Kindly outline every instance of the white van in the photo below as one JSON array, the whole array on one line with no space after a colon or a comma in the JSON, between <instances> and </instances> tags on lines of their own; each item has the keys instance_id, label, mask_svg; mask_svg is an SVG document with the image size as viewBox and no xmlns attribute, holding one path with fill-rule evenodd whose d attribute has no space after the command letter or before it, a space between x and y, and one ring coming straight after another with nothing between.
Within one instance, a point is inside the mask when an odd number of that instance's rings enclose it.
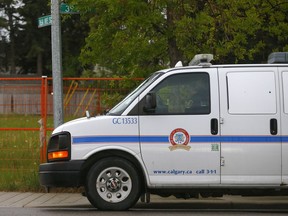
<instances>
[{"instance_id":1,"label":"white van","mask_svg":"<svg viewBox=\"0 0 288 216\"><path fill-rule=\"evenodd\" d=\"M225 194L252 195L288 195L288 53L274 53L269 56L268 64L234 65L213 65L209 63L210 54L204 54L196 56L196 66L178 67L156 72L104 116L86 117L66 123L55 129L50 139L47 149L48 162L39 166L40 183L47 187L85 187L85 193L93 206L103 210L124 210L132 207L141 196L143 201L149 201L149 194L156 194L165 196L174 195L179 198L218 196Z\"/></svg>"}]
</instances>

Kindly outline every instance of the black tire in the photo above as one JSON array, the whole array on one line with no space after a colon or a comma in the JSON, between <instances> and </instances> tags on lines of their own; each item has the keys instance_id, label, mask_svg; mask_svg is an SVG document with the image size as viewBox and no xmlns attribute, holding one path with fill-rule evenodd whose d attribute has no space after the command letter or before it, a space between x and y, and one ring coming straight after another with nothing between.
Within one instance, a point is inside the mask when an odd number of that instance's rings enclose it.
<instances>
[{"instance_id":1,"label":"black tire","mask_svg":"<svg viewBox=\"0 0 288 216\"><path fill-rule=\"evenodd\" d=\"M88 199L92 205L100 210L110 210L117 211L126 210L135 205L138 200L140 196L141 186L139 177L137 172L133 164L126 160L121 158L113 157L109 157L101 160L92 166L88 173L85 188Z\"/></svg>"}]
</instances>

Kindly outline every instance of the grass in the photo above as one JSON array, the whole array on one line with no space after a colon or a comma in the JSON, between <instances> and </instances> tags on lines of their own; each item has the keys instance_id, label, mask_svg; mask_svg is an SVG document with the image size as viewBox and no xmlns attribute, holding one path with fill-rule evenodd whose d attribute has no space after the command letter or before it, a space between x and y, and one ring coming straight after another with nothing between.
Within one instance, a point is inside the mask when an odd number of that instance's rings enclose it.
<instances>
[{"instance_id":1,"label":"grass","mask_svg":"<svg viewBox=\"0 0 288 216\"><path fill-rule=\"evenodd\" d=\"M19 130L15 131L0 131L0 191L44 191L44 188L40 186L38 176L38 169L40 162L40 138L39 131L30 131ZM39 116L27 115L0 115L0 128L40 128L38 121L40 118ZM51 116L49 116L47 122L47 127L53 127L53 120ZM47 132L47 142L51 133L52 132Z\"/></svg>"},{"instance_id":2,"label":"grass","mask_svg":"<svg viewBox=\"0 0 288 216\"><path fill-rule=\"evenodd\" d=\"M0 180L0 190L5 191L11 191L17 190L26 191L30 190L35 191L40 190L40 186L37 180L37 176L38 168L40 161L40 154L39 135L39 131L0 131L0 173L1 171Z\"/></svg>"}]
</instances>

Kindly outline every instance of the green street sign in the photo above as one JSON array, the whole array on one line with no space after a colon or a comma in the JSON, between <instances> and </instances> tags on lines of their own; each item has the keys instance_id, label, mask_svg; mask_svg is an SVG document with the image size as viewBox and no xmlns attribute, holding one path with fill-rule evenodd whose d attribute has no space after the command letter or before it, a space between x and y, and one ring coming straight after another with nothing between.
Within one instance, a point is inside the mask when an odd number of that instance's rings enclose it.
<instances>
[{"instance_id":1,"label":"green street sign","mask_svg":"<svg viewBox=\"0 0 288 216\"><path fill-rule=\"evenodd\" d=\"M61 3L60 6L60 13L63 14L76 14L80 12L76 10L75 11L74 7L69 5L65 3ZM39 17L38 20L38 28L41 28L46 26L50 26L52 24L52 20L51 15L46 15L48 16Z\"/></svg>"},{"instance_id":2,"label":"green street sign","mask_svg":"<svg viewBox=\"0 0 288 216\"><path fill-rule=\"evenodd\" d=\"M63 14L75 14L80 12L78 11L74 8L74 6L69 5L65 3L61 3L60 6L60 13Z\"/></svg>"},{"instance_id":3,"label":"green street sign","mask_svg":"<svg viewBox=\"0 0 288 216\"><path fill-rule=\"evenodd\" d=\"M41 28L46 26L50 26L52 22L52 20L51 15L46 15L48 16L45 16L38 18L38 28Z\"/></svg>"}]
</instances>

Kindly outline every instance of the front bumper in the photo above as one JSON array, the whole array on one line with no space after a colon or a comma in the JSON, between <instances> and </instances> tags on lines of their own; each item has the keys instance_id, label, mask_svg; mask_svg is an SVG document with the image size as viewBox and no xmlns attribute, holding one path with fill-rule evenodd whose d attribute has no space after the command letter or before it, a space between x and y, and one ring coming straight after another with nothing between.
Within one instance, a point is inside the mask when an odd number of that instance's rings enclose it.
<instances>
[{"instance_id":1,"label":"front bumper","mask_svg":"<svg viewBox=\"0 0 288 216\"><path fill-rule=\"evenodd\" d=\"M40 184L47 187L78 187L83 185L83 179L81 175L81 173L84 162L85 161L81 160L79 161L55 162L51 163L40 164L39 169L39 176Z\"/></svg>"}]
</instances>

